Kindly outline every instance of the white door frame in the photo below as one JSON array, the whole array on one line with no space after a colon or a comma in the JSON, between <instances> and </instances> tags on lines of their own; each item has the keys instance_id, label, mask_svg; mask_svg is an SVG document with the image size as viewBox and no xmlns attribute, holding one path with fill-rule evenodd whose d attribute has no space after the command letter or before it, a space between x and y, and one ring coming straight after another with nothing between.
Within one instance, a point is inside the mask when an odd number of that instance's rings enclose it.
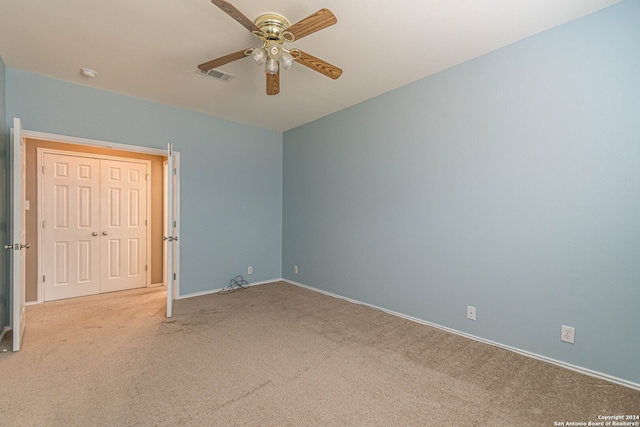
<instances>
[{"instance_id":1,"label":"white door frame","mask_svg":"<svg viewBox=\"0 0 640 427\"><path fill-rule=\"evenodd\" d=\"M140 159L88 153L37 147L37 181L38 217L38 233L37 237L38 245L38 271L37 302L43 304L45 293L45 285L42 279L44 272L44 267L45 249L43 244L44 238L44 231L41 225L45 218L44 207L45 209L43 188L44 184L42 170L44 163L44 154L50 154L101 159L113 160L145 164L147 171L147 177L151 175L151 161ZM145 202L147 206L146 213L147 229L146 246L146 266L151 266L151 180L147 178L146 185L147 188L146 192L147 196ZM149 267L146 271L145 286L148 287L151 285L151 270Z\"/></svg>"},{"instance_id":2,"label":"white door frame","mask_svg":"<svg viewBox=\"0 0 640 427\"><path fill-rule=\"evenodd\" d=\"M62 143L88 146L104 148L166 157L167 153L166 149L159 149L147 147L82 138L41 132L24 130L23 135L25 139L34 139ZM174 159L176 166L176 182L174 192L176 203L176 234L180 235L180 200L179 196L180 182L180 169L178 166L180 163L180 152L174 151ZM174 282L174 293L177 297L181 296L180 289L180 242L176 241L174 247L175 264L174 271L176 278ZM40 300L42 293L39 291L38 299ZM39 262L39 274L41 278L40 266Z\"/></svg>"}]
</instances>

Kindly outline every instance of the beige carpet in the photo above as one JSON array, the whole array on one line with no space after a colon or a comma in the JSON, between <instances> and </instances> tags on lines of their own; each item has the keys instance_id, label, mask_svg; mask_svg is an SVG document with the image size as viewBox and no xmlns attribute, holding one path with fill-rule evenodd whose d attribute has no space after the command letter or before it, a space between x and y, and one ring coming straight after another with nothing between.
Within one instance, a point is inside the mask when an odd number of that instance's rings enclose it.
<instances>
[{"instance_id":1,"label":"beige carpet","mask_svg":"<svg viewBox=\"0 0 640 427\"><path fill-rule=\"evenodd\" d=\"M0 426L128 426L132 425L301 426L553 426L554 422L599 421L597 416L640 413L640 392L612 384L360 306L284 283L273 283L225 295L212 295L176 301L174 318L164 319L164 290L144 289L48 303L27 308L27 327L21 352L0 352Z\"/></svg>"}]
</instances>

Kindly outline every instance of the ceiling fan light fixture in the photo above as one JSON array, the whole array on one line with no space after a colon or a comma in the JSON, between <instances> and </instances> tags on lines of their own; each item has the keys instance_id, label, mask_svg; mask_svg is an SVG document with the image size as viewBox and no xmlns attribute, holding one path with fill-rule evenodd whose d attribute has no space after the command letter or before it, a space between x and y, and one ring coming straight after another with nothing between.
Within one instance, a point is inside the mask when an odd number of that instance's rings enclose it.
<instances>
[{"instance_id":1,"label":"ceiling fan light fixture","mask_svg":"<svg viewBox=\"0 0 640 427\"><path fill-rule=\"evenodd\" d=\"M266 69L267 73L272 74L276 74L278 71L279 65L278 67L278 63L279 62L274 59L270 58L266 63Z\"/></svg>"},{"instance_id":2,"label":"ceiling fan light fixture","mask_svg":"<svg viewBox=\"0 0 640 427\"><path fill-rule=\"evenodd\" d=\"M285 51L282 55L280 62L281 65L284 70L288 70L293 65L294 61L294 59L292 55L286 52Z\"/></svg>"},{"instance_id":3,"label":"ceiling fan light fixture","mask_svg":"<svg viewBox=\"0 0 640 427\"><path fill-rule=\"evenodd\" d=\"M267 52L262 48L255 48L257 49L253 49L253 51L251 54L251 58L256 65L264 65L267 60Z\"/></svg>"},{"instance_id":4,"label":"ceiling fan light fixture","mask_svg":"<svg viewBox=\"0 0 640 427\"><path fill-rule=\"evenodd\" d=\"M274 42L272 41L268 43L266 47L269 58L271 58L277 61L280 60L281 57L283 53L283 50L281 46L278 42Z\"/></svg>"}]
</instances>

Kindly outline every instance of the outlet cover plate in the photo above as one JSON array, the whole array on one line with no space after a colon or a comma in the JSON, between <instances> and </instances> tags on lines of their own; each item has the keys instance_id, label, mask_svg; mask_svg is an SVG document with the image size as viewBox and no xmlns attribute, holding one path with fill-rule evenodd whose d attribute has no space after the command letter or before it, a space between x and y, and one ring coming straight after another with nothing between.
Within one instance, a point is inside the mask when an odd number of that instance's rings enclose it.
<instances>
[{"instance_id":1,"label":"outlet cover plate","mask_svg":"<svg viewBox=\"0 0 640 427\"><path fill-rule=\"evenodd\" d=\"M467 318L471 320L476 320L476 307L474 306L469 306L468 304L467 309Z\"/></svg>"},{"instance_id":2,"label":"outlet cover plate","mask_svg":"<svg viewBox=\"0 0 640 427\"><path fill-rule=\"evenodd\" d=\"M561 332L561 341L563 341L569 343L574 344L575 340L575 328L570 326L562 325Z\"/></svg>"}]
</instances>

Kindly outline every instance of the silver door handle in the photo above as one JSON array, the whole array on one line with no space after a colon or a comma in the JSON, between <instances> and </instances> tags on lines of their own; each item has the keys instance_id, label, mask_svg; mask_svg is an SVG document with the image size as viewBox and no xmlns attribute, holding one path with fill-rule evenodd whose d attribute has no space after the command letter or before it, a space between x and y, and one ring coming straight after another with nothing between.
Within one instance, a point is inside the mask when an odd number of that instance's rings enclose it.
<instances>
[{"instance_id":1,"label":"silver door handle","mask_svg":"<svg viewBox=\"0 0 640 427\"><path fill-rule=\"evenodd\" d=\"M17 244L4 245L5 250L6 249L9 249L20 250L24 248L25 249L29 249L30 247L31 246L27 243L28 244L15 243Z\"/></svg>"},{"instance_id":2,"label":"silver door handle","mask_svg":"<svg viewBox=\"0 0 640 427\"><path fill-rule=\"evenodd\" d=\"M103 231L102 234L103 235L105 236L109 234L108 233L107 231Z\"/></svg>"},{"instance_id":3,"label":"silver door handle","mask_svg":"<svg viewBox=\"0 0 640 427\"><path fill-rule=\"evenodd\" d=\"M98 236L99 233L97 232L92 232L92 236Z\"/></svg>"}]
</instances>

